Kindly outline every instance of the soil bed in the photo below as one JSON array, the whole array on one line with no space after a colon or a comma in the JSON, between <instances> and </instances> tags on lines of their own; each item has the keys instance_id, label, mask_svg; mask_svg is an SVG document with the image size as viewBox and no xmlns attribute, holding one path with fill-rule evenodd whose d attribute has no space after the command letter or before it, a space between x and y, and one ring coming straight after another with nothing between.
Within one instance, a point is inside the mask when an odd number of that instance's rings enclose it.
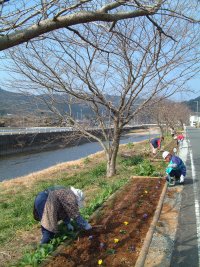
<instances>
[{"instance_id":1,"label":"soil bed","mask_svg":"<svg viewBox=\"0 0 200 267\"><path fill-rule=\"evenodd\" d=\"M68 267L83 266L92 267L100 265L103 266L113 266L117 267L130 266L134 266L146 235L148 231L158 203L161 192L165 182L159 178L137 178L131 180L123 189L118 192L104 204L102 208L92 217L91 224L94 226L92 230L80 234L78 239L58 252L56 256L47 264L44 266L53 267L60 267L64 266Z\"/></svg>"}]
</instances>

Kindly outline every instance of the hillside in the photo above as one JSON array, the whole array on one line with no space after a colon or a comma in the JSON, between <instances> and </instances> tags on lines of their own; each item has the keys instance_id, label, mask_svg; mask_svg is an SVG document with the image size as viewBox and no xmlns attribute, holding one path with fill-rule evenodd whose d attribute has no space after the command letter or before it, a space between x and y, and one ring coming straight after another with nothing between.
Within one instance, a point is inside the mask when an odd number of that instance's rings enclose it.
<instances>
[{"instance_id":1,"label":"hillside","mask_svg":"<svg viewBox=\"0 0 200 267\"><path fill-rule=\"evenodd\" d=\"M192 112L197 112L197 106L198 106L198 111L199 113L200 111L200 96L194 99L192 99L188 101L184 102L190 109ZM198 101L198 104L198 105L197 104L197 102L194 101Z\"/></svg>"},{"instance_id":2,"label":"hillside","mask_svg":"<svg viewBox=\"0 0 200 267\"><path fill-rule=\"evenodd\" d=\"M31 94L16 93L4 90L0 88L0 115L12 114L23 115L31 114L40 115L43 113L48 113L49 111L48 105L45 102L51 105L51 99L49 95L40 95L38 96ZM67 98L66 94L63 98L63 95L54 95L54 100L55 98L54 104L61 114L63 114L70 109L69 108L66 102ZM86 116L91 114L91 110L87 106L83 104L78 103L76 104L72 104L71 108L73 113L75 117L79 117L84 114ZM198 102L198 110L200 113L200 96L198 97L182 103L186 104L189 107L191 111L196 112L197 110L197 100ZM119 98L115 96L115 97L106 94L106 98L110 99L116 103L119 101Z\"/></svg>"},{"instance_id":3,"label":"hillside","mask_svg":"<svg viewBox=\"0 0 200 267\"><path fill-rule=\"evenodd\" d=\"M32 95L28 95L21 93L15 93L4 90L0 88L0 115L13 114L18 115L22 115L33 114L37 116L38 115L46 113L50 113L49 112L48 104L51 104L52 100L51 99L48 95L38 95L40 96ZM68 110L68 106L65 101L66 97L64 98L63 95L55 95L54 98L55 99L54 104L61 114L62 114ZM81 104L72 104L72 112L75 116L78 113L83 113L87 114L91 113L87 107L85 105Z\"/></svg>"}]
</instances>

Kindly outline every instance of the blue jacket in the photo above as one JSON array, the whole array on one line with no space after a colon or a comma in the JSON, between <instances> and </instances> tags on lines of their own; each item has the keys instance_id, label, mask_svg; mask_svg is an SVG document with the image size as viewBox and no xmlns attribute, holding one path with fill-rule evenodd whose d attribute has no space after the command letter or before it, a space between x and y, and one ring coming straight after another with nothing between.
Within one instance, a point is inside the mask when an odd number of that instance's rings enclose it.
<instances>
[{"instance_id":1,"label":"blue jacket","mask_svg":"<svg viewBox=\"0 0 200 267\"><path fill-rule=\"evenodd\" d=\"M157 148L161 146L161 139L159 138L155 138L150 141L154 148Z\"/></svg>"}]
</instances>

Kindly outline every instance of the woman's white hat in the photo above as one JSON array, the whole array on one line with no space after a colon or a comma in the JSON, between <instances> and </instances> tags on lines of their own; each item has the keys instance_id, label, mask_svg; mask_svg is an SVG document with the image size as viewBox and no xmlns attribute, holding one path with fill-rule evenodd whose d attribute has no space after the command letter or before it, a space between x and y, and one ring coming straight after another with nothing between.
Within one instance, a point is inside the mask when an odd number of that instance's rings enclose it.
<instances>
[{"instance_id":1,"label":"woman's white hat","mask_svg":"<svg viewBox=\"0 0 200 267\"><path fill-rule=\"evenodd\" d=\"M164 151L162 155L163 159L165 159L170 153L171 152L165 151Z\"/></svg>"},{"instance_id":2,"label":"woman's white hat","mask_svg":"<svg viewBox=\"0 0 200 267\"><path fill-rule=\"evenodd\" d=\"M84 205L84 200L85 196L82 190L74 188L75 187L70 187L70 188L76 196L79 208L82 208Z\"/></svg>"}]
</instances>

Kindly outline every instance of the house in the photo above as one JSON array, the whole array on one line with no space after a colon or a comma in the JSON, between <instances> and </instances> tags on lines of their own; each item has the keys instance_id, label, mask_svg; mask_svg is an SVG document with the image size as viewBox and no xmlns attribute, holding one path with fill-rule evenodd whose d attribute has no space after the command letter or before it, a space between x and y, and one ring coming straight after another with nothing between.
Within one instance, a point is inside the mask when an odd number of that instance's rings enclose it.
<instances>
[{"instance_id":1,"label":"house","mask_svg":"<svg viewBox=\"0 0 200 267\"><path fill-rule=\"evenodd\" d=\"M190 126L195 127L199 127L200 125L200 114L198 113L194 114L196 115L191 115L190 118Z\"/></svg>"}]
</instances>

